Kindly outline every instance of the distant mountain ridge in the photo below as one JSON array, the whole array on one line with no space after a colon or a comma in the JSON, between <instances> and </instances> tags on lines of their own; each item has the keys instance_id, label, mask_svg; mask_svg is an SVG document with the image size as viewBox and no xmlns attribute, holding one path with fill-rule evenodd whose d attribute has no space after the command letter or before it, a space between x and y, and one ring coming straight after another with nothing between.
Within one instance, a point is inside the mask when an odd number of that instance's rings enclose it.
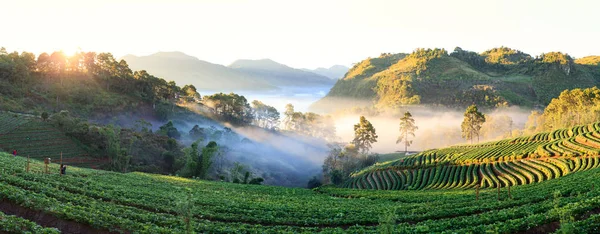
<instances>
[{"instance_id":1,"label":"distant mountain ridge","mask_svg":"<svg viewBox=\"0 0 600 234\"><path fill-rule=\"evenodd\" d=\"M342 65L333 65L332 67L326 68L320 67L313 70L307 69L303 69L303 70L312 72L320 75L325 76L331 79L337 80L343 78L345 74L351 69L347 67Z\"/></svg>"},{"instance_id":2,"label":"distant mountain ridge","mask_svg":"<svg viewBox=\"0 0 600 234\"><path fill-rule=\"evenodd\" d=\"M480 53L463 50L458 46L451 54L443 49L418 49L410 54L401 53L397 54L386 53L376 58L368 58L354 65L334 86L326 96L311 106L312 111L329 111L354 107L361 101L362 105L375 106L385 108L398 108L405 105L419 104L457 108L463 108L474 103L485 108L492 108L515 105L529 107L541 107L546 105L566 89L585 88L600 85L600 56L590 56L575 60L567 54L558 52L551 52L535 57L514 49L503 47L496 48Z\"/></svg>"},{"instance_id":3,"label":"distant mountain ridge","mask_svg":"<svg viewBox=\"0 0 600 234\"><path fill-rule=\"evenodd\" d=\"M275 90L282 86L304 86L333 85L334 82L326 77L310 72L295 69L268 59L258 60L238 60L229 66L225 66L204 61L181 52L160 52L145 56L126 55L122 58L128 63L132 70L145 70L152 74L165 79L175 81L178 85L193 84L198 90L208 90L222 92L227 92L247 90L251 91L266 90Z\"/></svg>"},{"instance_id":4,"label":"distant mountain ridge","mask_svg":"<svg viewBox=\"0 0 600 234\"><path fill-rule=\"evenodd\" d=\"M269 59L251 60L244 59L242 60L238 60L232 63L229 67L241 72L252 75L263 81L276 86L310 86L333 85L334 81L324 76L316 74L312 72L297 69L281 64Z\"/></svg>"}]
</instances>

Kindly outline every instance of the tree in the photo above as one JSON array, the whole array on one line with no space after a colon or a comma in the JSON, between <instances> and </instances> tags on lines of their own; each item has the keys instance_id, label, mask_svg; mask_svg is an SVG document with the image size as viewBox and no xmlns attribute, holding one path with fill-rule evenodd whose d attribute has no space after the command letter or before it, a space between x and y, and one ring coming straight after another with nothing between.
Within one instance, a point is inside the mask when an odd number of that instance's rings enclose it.
<instances>
[{"instance_id":1,"label":"tree","mask_svg":"<svg viewBox=\"0 0 600 234\"><path fill-rule=\"evenodd\" d=\"M194 127L189 131L189 135L192 139L196 140L200 140L203 141L206 137L205 129L200 127L198 126L200 125L194 125Z\"/></svg>"},{"instance_id":2,"label":"tree","mask_svg":"<svg viewBox=\"0 0 600 234\"><path fill-rule=\"evenodd\" d=\"M309 180L307 184L307 188L311 189L319 187L323 184L322 183L317 177L318 176L315 176L313 177Z\"/></svg>"},{"instance_id":3,"label":"tree","mask_svg":"<svg viewBox=\"0 0 600 234\"><path fill-rule=\"evenodd\" d=\"M371 123L362 115L358 124L354 125L355 136L352 142L357 148L359 150L363 153L368 153L371 148L373 143L377 142L378 137L375 129Z\"/></svg>"},{"instance_id":4,"label":"tree","mask_svg":"<svg viewBox=\"0 0 600 234\"><path fill-rule=\"evenodd\" d=\"M265 104L255 99L252 103L252 114L254 118L254 124L262 128L269 129L274 129L279 122L280 114L277 109L271 106Z\"/></svg>"},{"instance_id":5,"label":"tree","mask_svg":"<svg viewBox=\"0 0 600 234\"><path fill-rule=\"evenodd\" d=\"M407 153L407 148L412 144L412 140L408 140L408 136L410 135L415 138L415 131L419 128L415 125L415 121L410 112L406 111L404 115L400 120L400 128L399 126L400 135L397 140L396 143L397 144L403 141L404 141L405 145L405 153Z\"/></svg>"},{"instance_id":6,"label":"tree","mask_svg":"<svg viewBox=\"0 0 600 234\"><path fill-rule=\"evenodd\" d=\"M285 110L284 115L285 115L284 124L284 129L289 130L291 130L292 129L294 124L293 121L293 116L295 112L294 110L294 106L290 103L289 103L285 106Z\"/></svg>"},{"instance_id":7,"label":"tree","mask_svg":"<svg viewBox=\"0 0 600 234\"><path fill-rule=\"evenodd\" d=\"M213 162L213 160L212 159L219 149L217 143L213 141L210 141L202 150L202 154L199 156L201 157L198 164L198 172L197 176L202 179L203 179L207 178L208 172Z\"/></svg>"},{"instance_id":8,"label":"tree","mask_svg":"<svg viewBox=\"0 0 600 234\"><path fill-rule=\"evenodd\" d=\"M461 133L462 131L461 137L473 143L473 139L476 135L477 139L477 142L479 142L480 131L482 127L482 124L486 121L485 117L482 113L478 111L477 105L470 105L466 110L464 114L464 119L461 125Z\"/></svg>"},{"instance_id":9,"label":"tree","mask_svg":"<svg viewBox=\"0 0 600 234\"><path fill-rule=\"evenodd\" d=\"M160 127L157 133L160 135L162 135L177 139L179 139L181 135L177 129L178 128L175 128L173 123L172 122L171 120L164 125Z\"/></svg>"},{"instance_id":10,"label":"tree","mask_svg":"<svg viewBox=\"0 0 600 234\"><path fill-rule=\"evenodd\" d=\"M109 157L110 162L113 170L125 172L129 166L129 164L131 157L127 155L127 151L121 145L121 130L119 127L115 127L111 125L107 125L101 132L105 139L106 145L106 152Z\"/></svg>"}]
</instances>

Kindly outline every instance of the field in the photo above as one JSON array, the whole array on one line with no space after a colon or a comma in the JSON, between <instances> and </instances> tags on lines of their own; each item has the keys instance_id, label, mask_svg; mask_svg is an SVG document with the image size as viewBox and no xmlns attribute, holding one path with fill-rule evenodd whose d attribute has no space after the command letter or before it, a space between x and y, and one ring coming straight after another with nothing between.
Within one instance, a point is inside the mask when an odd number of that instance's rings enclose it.
<instances>
[{"instance_id":1,"label":"field","mask_svg":"<svg viewBox=\"0 0 600 234\"><path fill-rule=\"evenodd\" d=\"M439 189L469 189L477 187L504 187L534 183L557 178L576 172L589 170L600 166L600 123L593 124L558 130L552 132L482 144L457 146L441 149L431 150L392 161L380 163L353 174L351 179L346 182L343 187L364 189L403 190Z\"/></svg>"},{"instance_id":2,"label":"field","mask_svg":"<svg viewBox=\"0 0 600 234\"><path fill-rule=\"evenodd\" d=\"M93 167L105 162L105 160L90 157L86 151L75 142L49 123L40 121L39 119L3 113L0 113L0 149L11 154L13 150L17 150L18 155L26 157L28 156L34 159L52 158L55 162L59 162L61 153L63 157L63 162L72 165Z\"/></svg>"},{"instance_id":3,"label":"field","mask_svg":"<svg viewBox=\"0 0 600 234\"><path fill-rule=\"evenodd\" d=\"M51 174L43 174L43 162L33 161L30 172L25 172L26 159L0 153L0 165L2 173L0 177L0 208L17 206L10 215L21 215L33 222L45 223L43 219L39 220L39 215L55 217L50 227L55 227L64 233L97 232L185 233L187 217L190 221L190 229L199 233L284 233L312 232L335 233L375 233L384 228L392 229L396 232L430 233L435 232L485 232L554 231L558 228L580 232L597 232L600 225L600 182L600 168L570 174L555 180L513 187L509 198L506 189L502 189L498 197L497 189L481 189L478 201L474 190L378 191L323 187L315 190L201 181L168 176L140 173L130 173L126 174L71 167L65 176L56 175L58 168L56 164L51 165ZM22 219L17 219L24 229L36 233L47 231Z\"/></svg>"},{"instance_id":4,"label":"field","mask_svg":"<svg viewBox=\"0 0 600 234\"><path fill-rule=\"evenodd\" d=\"M135 172L121 173L74 167L69 167L66 176L58 176L58 164L49 165L50 173L46 175L43 161L32 160L27 171L27 158L0 153L0 229L0 233L268 233L520 233L600 233L600 124L592 124L542 134L474 145L462 145L410 155L396 154L384 155L397 160L380 163L355 173L343 188L326 186L311 190L307 189L214 182ZM43 142L60 136L42 138L57 131L48 131L46 123L31 120L11 129L7 134L40 132L39 136L23 134Z\"/></svg>"}]
</instances>

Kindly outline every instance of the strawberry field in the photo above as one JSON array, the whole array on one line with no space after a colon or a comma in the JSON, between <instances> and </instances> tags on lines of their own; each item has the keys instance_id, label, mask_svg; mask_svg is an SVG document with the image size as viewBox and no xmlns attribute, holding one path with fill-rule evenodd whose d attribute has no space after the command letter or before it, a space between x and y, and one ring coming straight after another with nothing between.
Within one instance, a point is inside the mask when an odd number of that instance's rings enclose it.
<instances>
[{"instance_id":1,"label":"strawberry field","mask_svg":"<svg viewBox=\"0 0 600 234\"><path fill-rule=\"evenodd\" d=\"M2 203L16 204L23 208L50 215L62 221L72 221L87 225L97 231L148 233L186 233L186 218L190 220L190 229L197 233L291 233L312 232L333 233L378 233L383 227L390 228L395 232L428 233L436 232L481 233L488 231L511 233L524 231L535 232L551 232L561 228L583 233L598 232L600 200L600 169L592 169L566 175L559 179L513 187L510 198L504 188L499 195L495 189L481 189L478 201L474 190L433 190L409 191L358 190L329 187L322 187L315 190L201 181L168 176L140 173L130 173L126 174L71 167L66 176L57 176L58 166L53 163L50 168L51 174L43 174L43 162L33 161L29 174L25 171L26 159L0 154L0 195ZM34 233L52 233L53 229L43 229L30 223L35 220L17 220Z\"/></svg>"},{"instance_id":2,"label":"strawberry field","mask_svg":"<svg viewBox=\"0 0 600 234\"><path fill-rule=\"evenodd\" d=\"M468 189L476 187L504 187L534 183L557 178L573 173L600 167L600 125L596 123L588 125L577 126L570 129L562 129L547 133L473 145L465 145L427 151L398 160L378 164L353 174L352 178L345 183L343 187L363 189L402 190L440 189Z\"/></svg>"},{"instance_id":3,"label":"strawberry field","mask_svg":"<svg viewBox=\"0 0 600 234\"><path fill-rule=\"evenodd\" d=\"M58 160L62 151L63 158L81 157L86 155L87 153L73 141L48 123L35 120L31 120L18 126L10 131L0 135L0 148L7 152L12 152L12 150L17 150L18 154L22 156L40 159L45 158L51 158L54 160Z\"/></svg>"}]
</instances>

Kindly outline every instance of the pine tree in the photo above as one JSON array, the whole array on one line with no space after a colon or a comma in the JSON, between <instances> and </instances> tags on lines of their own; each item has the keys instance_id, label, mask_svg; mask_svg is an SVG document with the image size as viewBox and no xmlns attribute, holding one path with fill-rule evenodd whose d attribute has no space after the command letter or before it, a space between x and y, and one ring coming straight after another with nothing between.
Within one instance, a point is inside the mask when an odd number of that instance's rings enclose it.
<instances>
[{"instance_id":1,"label":"pine tree","mask_svg":"<svg viewBox=\"0 0 600 234\"><path fill-rule=\"evenodd\" d=\"M354 125L355 136L353 142L353 143L362 153L366 153L372 148L372 144L376 142L378 137L375 129L371 123L362 115L358 124Z\"/></svg>"},{"instance_id":2,"label":"pine tree","mask_svg":"<svg viewBox=\"0 0 600 234\"><path fill-rule=\"evenodd\" d=\"M404 141L405 145L405 153L407 153L407 147L411 145L413 141L412 140L408 140L408 136L410 135L415 138L415 131L419 128L415 125L415 121L410 112L406 111L404 115L400 120L400 128L399 126L400 135L397 140L396 143L397 144L403 141Z\"/></svg>"},{"instance_id":3,"label":"pine tree","mask_svg":"<svg viewBox=\"0 0 600 234\"><path fill-rule=\"evenodd\" d=\"M475 136L477 137L477 142L479 142L480 131L483 123L486 121L485 117L482 113L478 111L477 105L470 105L466 110L464 114L464 119L461 125L462 132L461 136L472 143Z\"/></svg>"}]
</instances>

